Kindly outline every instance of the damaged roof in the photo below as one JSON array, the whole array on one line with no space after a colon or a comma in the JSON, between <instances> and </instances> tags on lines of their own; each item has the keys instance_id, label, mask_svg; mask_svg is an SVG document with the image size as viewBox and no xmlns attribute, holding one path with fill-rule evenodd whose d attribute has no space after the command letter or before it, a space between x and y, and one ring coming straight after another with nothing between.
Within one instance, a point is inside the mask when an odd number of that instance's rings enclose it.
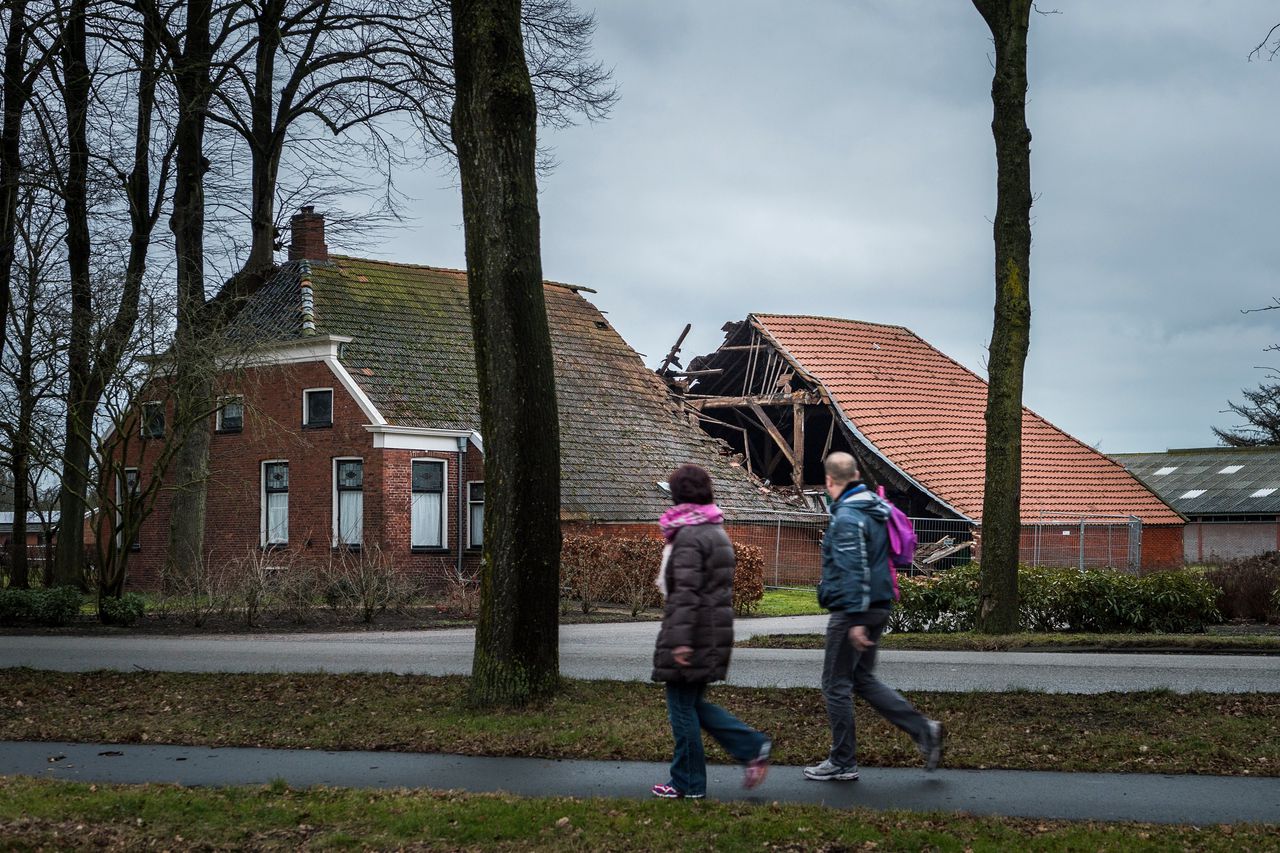
<instances>
[{"instance_id":1,"label":"damaged roof","mask_svg":"<svg viewBox=\"0 0 1280 853\"><path fill-rule=\"evenodd\" d=\"M544 290L553 345L561 435L562 514L567 519L608 521L655 520L671 503L659 486L677 465L692 461L707 468L715 481L718 501L731 520L769 511L797 512L797 508L750 478L747 472L722 455L723 446L678 414L665 385L575 286L544 282ZM241 332L261 340L303 337L300 285L305 273L313 288L316 333L353 337L342 349L340 359L390 425L479 430L480 424L466 274L462 271L332 255L327 262L290 262L250 300L236 320Z\"/></svg>"},{"instance_id":2,"label":"damaged roof","mask_svg":"<svg viewBox=\"0 0 1280 853\"><path fill-rule=\"evenodd\" d=\"M769 341L820 384L864 439L899 469L962 514L976 520L981 519L985 469L985 415L987 382L904 327L805 315L754 314L749 317ZM1146 524L1183 524L1183 518L1121 466L1024 407L1021 513L1024 523L1063 514L1136 515Z\"/></svg>"},{"instance_id":3,"label":"damaged roof","mask_svg":"<svg viewBox=\"0 0 1280 853\"><path fill-rule=\"evenodd\" d=\"M1188 517L1215 515L1280 515L1280 447L1261 447L1239 448L1215 447L1209 448L1172 449L1164 452L1113 454L1112 458L1141 480L1173 507Z\"/></svg>"}]
</instances>

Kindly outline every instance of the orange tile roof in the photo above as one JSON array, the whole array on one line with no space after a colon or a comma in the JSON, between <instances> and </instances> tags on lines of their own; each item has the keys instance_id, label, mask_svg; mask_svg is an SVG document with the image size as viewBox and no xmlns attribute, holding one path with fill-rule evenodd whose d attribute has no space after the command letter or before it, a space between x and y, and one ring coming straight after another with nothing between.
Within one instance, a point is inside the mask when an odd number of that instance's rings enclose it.
<instances>
[{"instance_id":1,"label":"orange tile roof","mask_svg":"<svg viewBox=\"0 0 1280 853\"><path fill-rule=\"evenodd\" d=\"M900 470L965 516L981 519L985 466L985 414L987 382L904 327L813 316L754 314L753 318L769 338L824 387L859 432ZM1053 513L1137 515L1147 524L1183 524L1181 517L1118 464L1024 407L1021 517L1028 522Z\"/></svg>"}]
</instances>

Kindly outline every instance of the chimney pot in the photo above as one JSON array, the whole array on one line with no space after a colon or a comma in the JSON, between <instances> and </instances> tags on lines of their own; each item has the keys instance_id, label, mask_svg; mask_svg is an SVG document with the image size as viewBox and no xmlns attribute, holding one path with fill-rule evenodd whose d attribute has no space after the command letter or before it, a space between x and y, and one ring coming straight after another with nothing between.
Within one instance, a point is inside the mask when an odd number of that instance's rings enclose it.
<instances>
[{"instance_id":1,"label":"chimney pot","mask_svg":"<svg viewBox=\"0 0 1280 853\"><path fill-rule=\"evenodd\" d=\"M325 223L324 215L315 213L314 206L309 205L301 207L300 212L290 219L291 239L288 257L290 261L302 260L323 261L328 260L328 250L325 241L324 229Z\"/></svg>"}]
</instances>

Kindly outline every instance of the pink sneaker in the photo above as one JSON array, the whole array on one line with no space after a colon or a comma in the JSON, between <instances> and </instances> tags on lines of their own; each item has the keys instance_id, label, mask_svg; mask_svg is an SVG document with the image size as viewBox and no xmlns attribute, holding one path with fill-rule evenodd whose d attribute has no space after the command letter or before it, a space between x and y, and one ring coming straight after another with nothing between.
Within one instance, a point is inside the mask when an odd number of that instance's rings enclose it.
<instances>
[{"instance_id":1,"label":"pink sneaker","mask_svg":"<svg viewBox=\"0 0 1280 853\"><path fill-rule=\"evenodd\" d=\"M762 783L766 778L769 768L769 758L772 744L770 740L766 738L757 756L748 763L745 768L743 786L747 789L753 789Z\"/></svg>"}]
</instances>

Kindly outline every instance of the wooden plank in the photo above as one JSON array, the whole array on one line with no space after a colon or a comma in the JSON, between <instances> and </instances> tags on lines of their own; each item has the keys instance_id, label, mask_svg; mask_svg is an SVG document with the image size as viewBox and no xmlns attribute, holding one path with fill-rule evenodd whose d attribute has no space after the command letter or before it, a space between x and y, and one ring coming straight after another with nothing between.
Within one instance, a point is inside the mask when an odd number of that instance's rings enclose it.
<instances>
[{"instance_id":1,"label":"wooden plank","mask_svg":"<svg viewBox=\"0 0 1280 853\"><path fill-rule=\"evenodd\" d=\"M701 397L691 396L687 399L689 404L699 409L720 408L731 408L766 405L782 406L807 405L818 405L822 403L819 397L811 392L795 392L731 397L717 396Z\"/></svg>"},{"instance_id":2,"label":"wooden plank","mask_svg":"<svg viewBox=\"0 0 1280 853\"><path fill-rule=\"evenodd\" d=\"M753 401L749 401L748 405L761 423L771 436L781 452L794 468L795 464L795 456L778 429L768 417L761 406Z\"/></svg>"},{"instance_id":3,"label":"wooden plank","mask_svg":"<svg viewBox=\"0 0 1280 853\"><path fill-rule=\"evenodd\" d=\"M798 402L793 404L793 438L792 445L794 462L793 463L793 482L799 490L803 490L804 484L804 454L805 432L805 406Z\"/></svg>"}]
</instances>

